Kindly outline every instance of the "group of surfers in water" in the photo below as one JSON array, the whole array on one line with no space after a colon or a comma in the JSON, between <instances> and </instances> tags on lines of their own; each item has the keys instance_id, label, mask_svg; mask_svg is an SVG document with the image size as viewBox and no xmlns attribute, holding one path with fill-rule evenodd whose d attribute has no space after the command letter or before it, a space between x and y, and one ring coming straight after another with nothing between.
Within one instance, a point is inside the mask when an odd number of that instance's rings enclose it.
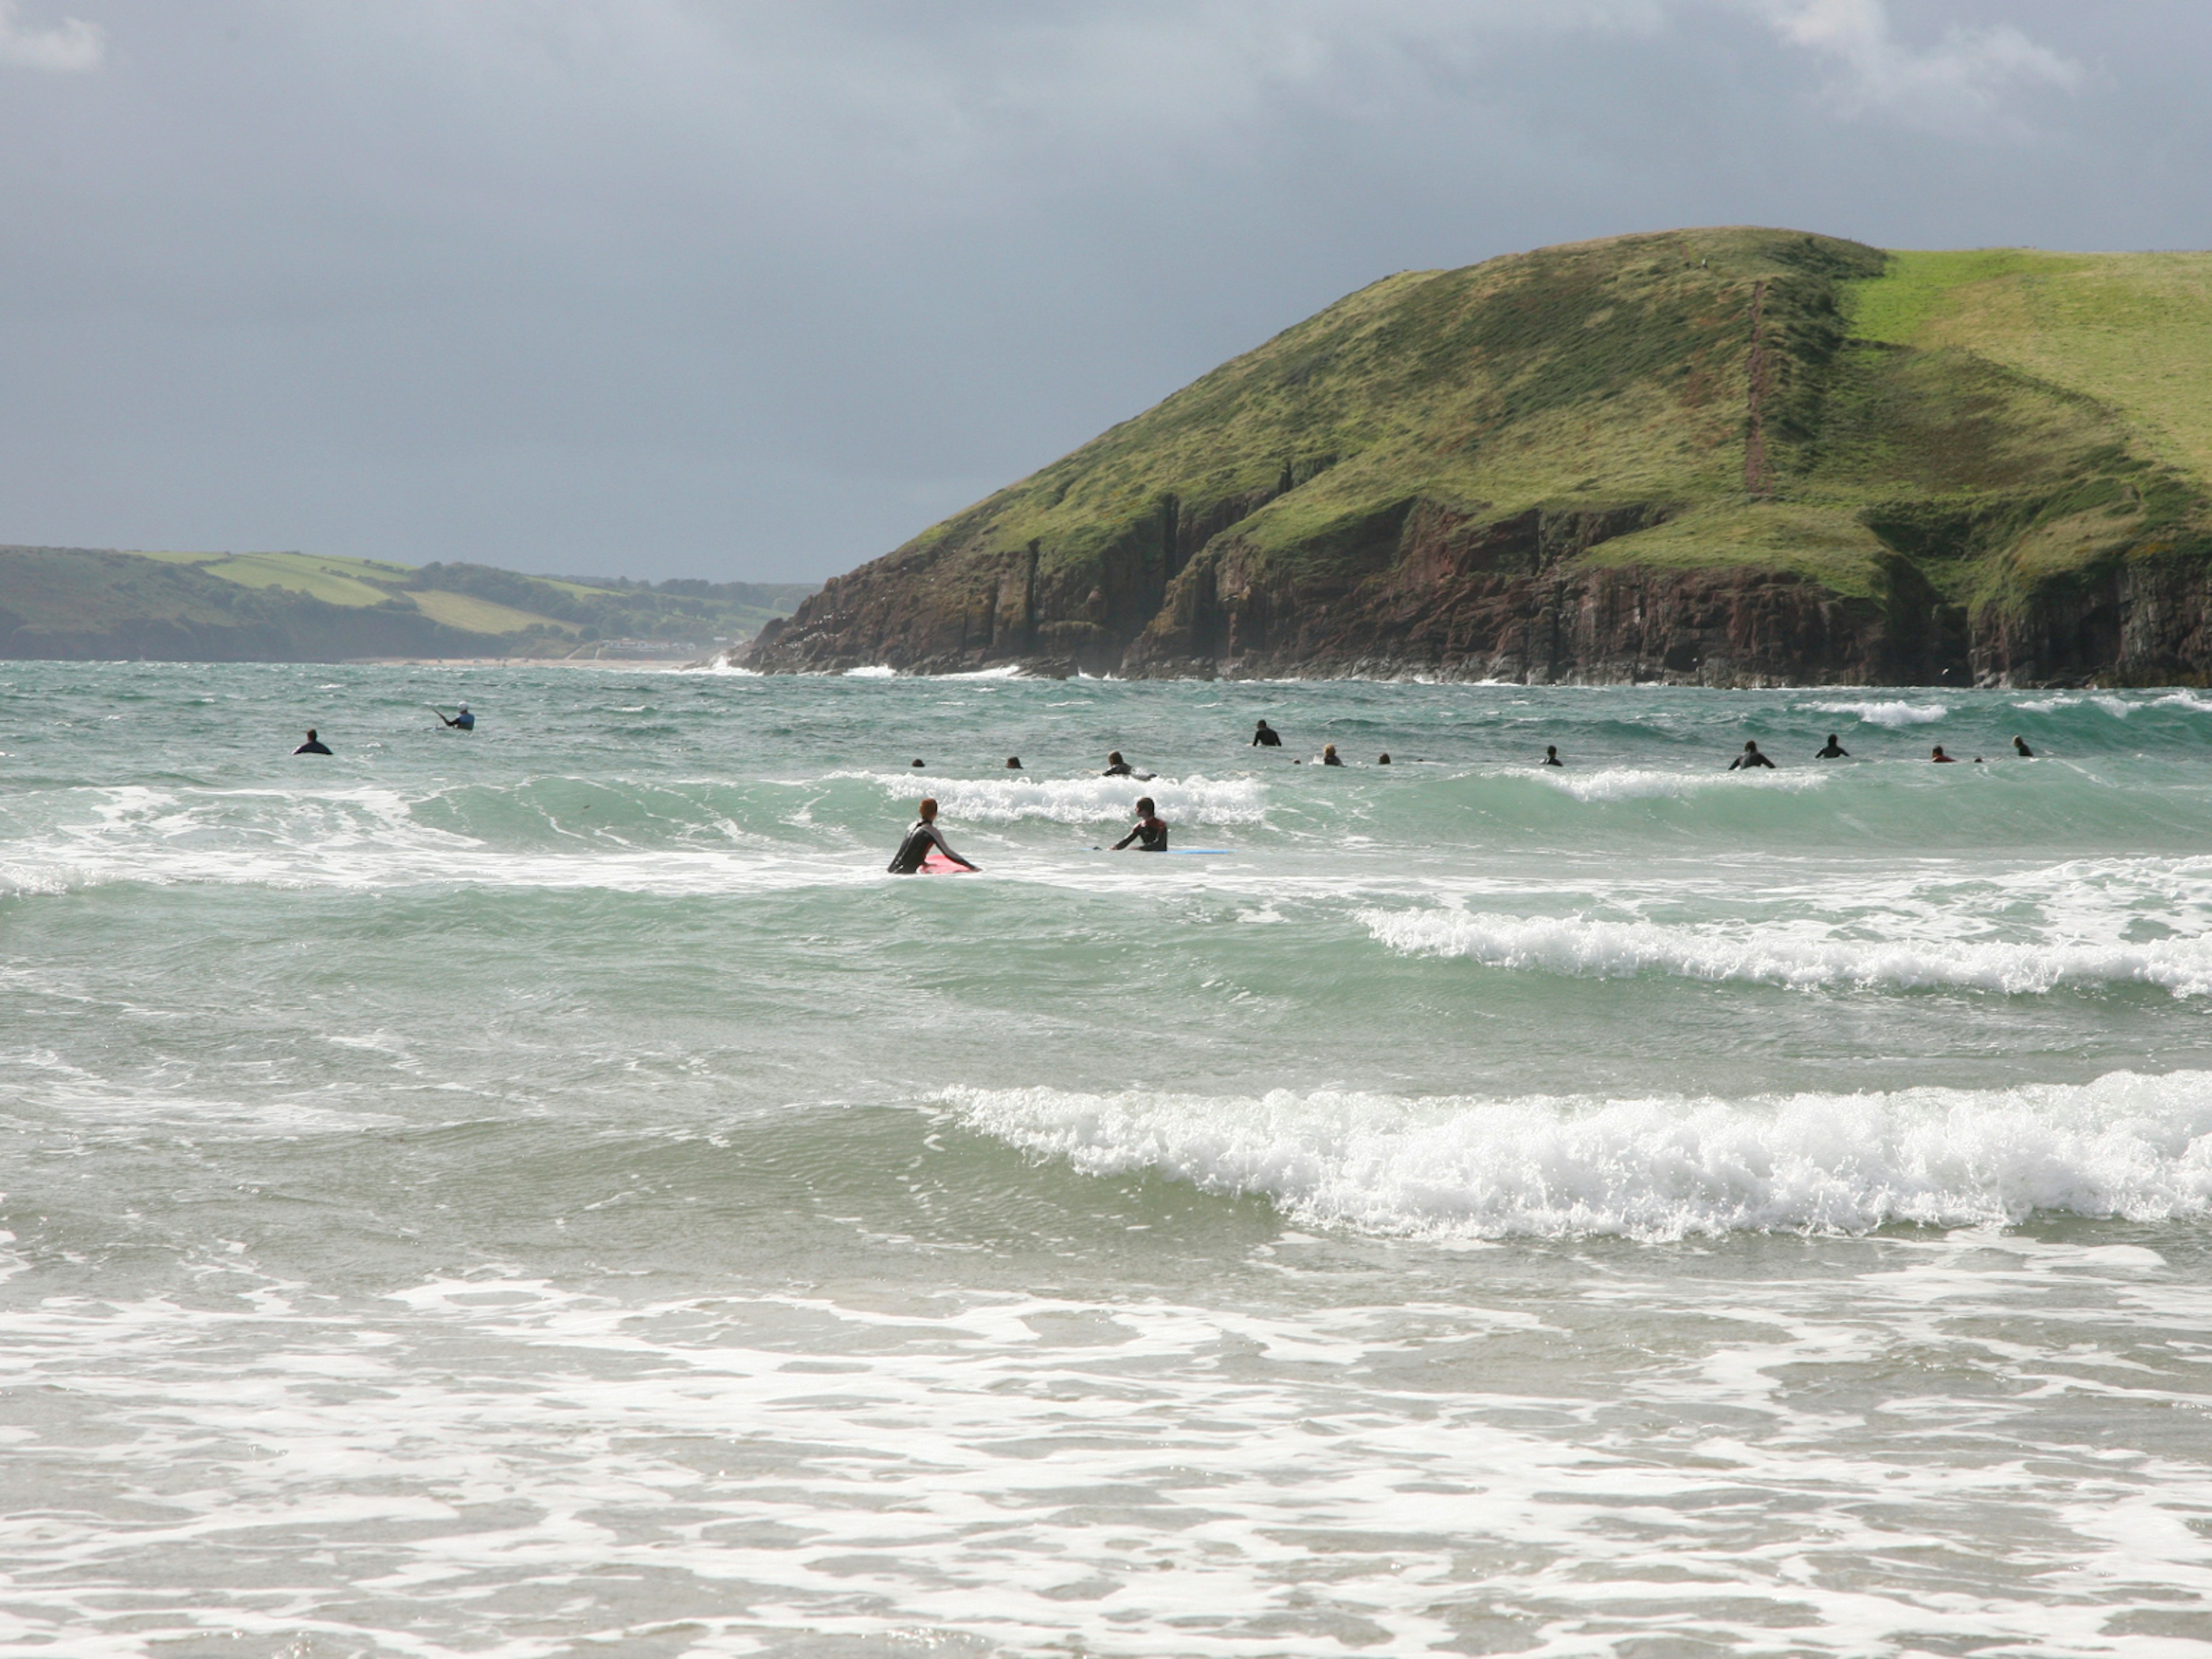
<instances>
[{"instance_id":1,"label":"group of surfers in water","mask_svg":"<svg viewBox=\"0 0 2212 1659\"><path fill-rule=\"evenodd\" d=\"M962 870L975 871L981 868L952 849L936 822L939 804L932 797L919 802L919 817L908 830L889 866L890 873L910 874L921 872L933 853ZM1154 799L1146 795L1135 802L1136 823L1128 834L1108 850L1169 851L1169 826L1159 816ZM1775 763L1759 749L1756 740L1747 740L1742 750L1729 762L1729 771L1775 769ZM1120 750L1111 750L1101 775L1149 781L1154 775L1136 770ZM1282 747L1282 737L1263 719L1259 720L1250 746ZM1836 734L1832 732L1813 758L1828 760L1850 757ZM1318 763L1327 766L1343 766L1334 744L1325 744ZM1564 767L1556 745L1547 745L1540 767ZM2034 759L2034 751L2022 737L2015 736L2011 744L2018 758ZM1937 744L1929 757L1933 763L1958 763ZM1007 769L1023 769L1018 757L1007 757ZM1387 751L1378 757L1377 765L1389 765L1392 761ZM1984 763L1978 755L1972 763Z\"/></svg>"},{"instance_id":2,"label":"group of surfers in water","mask_svg":"<svg viewBox=\"0 0 2212 1659\"><path fill-rule=\"evenodd\" d=\"M972 872L980 868L952 849L935 822L939 804L932 797L919 802L919 817L907 832L888 868L893 874L919 873L933 851L957 867ZM1111 850L1168 851L1169 826L1158 815L1155 799L1146 795L1135 802L1136 824ZM1731 759L1728 770L1774 769L1775 763L1759 750L1755 740L1747 740L1741 751ZM1136 770L1120 750L1111 750L1101 775L1150 781L1154 775ZM477 720L465 702L451 718L433 705L432 710L446 727L470 732ZM1281 748L1282 737L1264 718L1258 720L1249 746ZM315 728L307 728L305 741L291 752L295 755L331 755ZM1833 732L1813 758L1828 760L1850 757ZM1328 768L1345 765L1334 743L1325 744L1317 763ZM2034 758L2034 751L2023 738L2015 735L2011 743L2018 758ZM1547 745L1540 767L1563 767L1556 745ZM1957 763L1938 744L1929 757L1933 763ZM1023 769L1018 756L1006 758L1006 769ZM1379 754L1376 765L1392 764L1388 751ZM1978 755L1972 763L1984 763Z\"/></svg>"}]
</instances>

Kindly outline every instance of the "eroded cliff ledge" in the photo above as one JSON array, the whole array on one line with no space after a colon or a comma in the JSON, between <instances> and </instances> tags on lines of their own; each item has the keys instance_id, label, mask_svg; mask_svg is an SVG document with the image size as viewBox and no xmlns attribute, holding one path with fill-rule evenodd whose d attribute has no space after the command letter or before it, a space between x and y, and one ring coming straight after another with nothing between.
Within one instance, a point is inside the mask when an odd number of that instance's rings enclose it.
<instances>
[{"instance_id":1,"label":"eroded cliff ledge","mask_svg":"<svg viewBox=\"0 0 2212 1659\"><path fill-rule=\"evenodd\" d=\"M960 672L1013 662L1039 672L1176 676L1360 676L1722 684L2202 682L2212 668L2212 517L2201 474L2212 435L2202 392L2169 409L2175 356L2212 370L2204 256L1902 255L1794 232L1729 229L1614 239L1383 281L1335 305L1054 464L838 580L757 639L749 661L765 670Z\"/></svg>"}]
</instances>

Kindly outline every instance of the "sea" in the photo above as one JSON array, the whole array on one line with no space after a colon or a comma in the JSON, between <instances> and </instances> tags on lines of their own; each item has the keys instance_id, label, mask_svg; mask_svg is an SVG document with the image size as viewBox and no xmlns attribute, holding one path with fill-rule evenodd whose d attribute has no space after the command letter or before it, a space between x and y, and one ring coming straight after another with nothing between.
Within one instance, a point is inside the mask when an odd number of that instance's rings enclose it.
<instances>
[{"instance_id":1,"label":"sea","mask_svg":"<svg viewBox=\"0 0 2212 1659\"><path fill-rule=\"evenodd\" d=\"M0 663L0 1654L79 1659L1409 1655L2212 1656L2212 695L2195 690L1776 690L758 676L641 668ZM891 877L884 867L925 793L977 875ZM1171 826L1171 855L1110 852L1144 793ZM1775 769L1726 769L1753 739ZM289 753L313 725L335 753Z\"/></svg>"}]
</instances>

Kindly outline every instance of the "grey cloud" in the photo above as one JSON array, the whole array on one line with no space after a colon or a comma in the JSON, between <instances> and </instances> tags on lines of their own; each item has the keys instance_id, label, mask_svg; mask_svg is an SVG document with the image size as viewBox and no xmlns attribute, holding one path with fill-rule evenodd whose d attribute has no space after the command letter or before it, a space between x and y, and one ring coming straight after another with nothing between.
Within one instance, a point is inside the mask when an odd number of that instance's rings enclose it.
<instances>
[{"instance_id":1,"label":"grey cloud","mask_svg":"<svg viewBox=\"0 0 2212 1659\"><path fill-rule=\"evenodd\" d=\"M0 0L0 64L61 73L83 72L97 68L105 53L105 32L85 20L70 17L47 27L27 25L21 19L21 7L13 0Z\"/></svg>"}]
</instances>

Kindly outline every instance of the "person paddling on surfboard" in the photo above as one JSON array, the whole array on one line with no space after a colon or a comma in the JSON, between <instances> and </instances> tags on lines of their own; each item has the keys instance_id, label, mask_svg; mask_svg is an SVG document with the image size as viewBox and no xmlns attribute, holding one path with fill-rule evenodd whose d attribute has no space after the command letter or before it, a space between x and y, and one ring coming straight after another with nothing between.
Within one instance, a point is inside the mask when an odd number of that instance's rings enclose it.
<instances>
[{"instance_id":1,"label":"person paddling on surfboard","mask_svg":"<svg viewBox=\"0 0 2212 1659\"><path fill-rule=\"evenodd\" d=\"M1138 822L1129 834L1110 849L1117 851L1128 848L1133 842L1139 843L1138 850L1164 853L1168 850L1168 825L1157 816L1156 804L1151 797L1139 799L1135 805Z\"/></svg>"},{"instance_id":2,"label":"person paddling on surfboard","mask_svg":"<svg viewBox=\"0 0 2212 1659\"><path fill-rule=\"evenodd\" d=\"M908 831L888 867L890 873L908 874L919 872L933 853L939 854L953 864L972 872L980 868L952 850L934 823L939 804L933 798L923 798L918 805L919 817Z\"/></svg>"}]
</instances>

